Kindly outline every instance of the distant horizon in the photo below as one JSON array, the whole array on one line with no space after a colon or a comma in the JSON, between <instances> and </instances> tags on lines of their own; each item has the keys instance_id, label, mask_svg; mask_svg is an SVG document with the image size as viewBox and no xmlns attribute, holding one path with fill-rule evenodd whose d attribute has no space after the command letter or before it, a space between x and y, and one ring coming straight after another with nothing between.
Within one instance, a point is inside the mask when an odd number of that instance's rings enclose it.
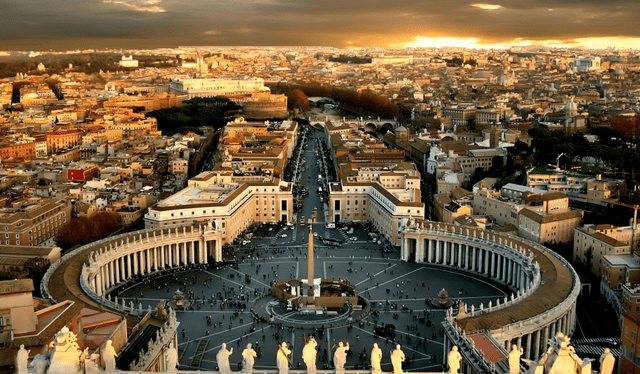
<instances>
[{"instance_id":1,"label":"distant horizon","mask_svg":"<svg viewBox=\"0 0 640 374\"><path fill-rule=\"evenodd\" d=\"M637 4L622 0L572 0L561 2L553 0L502 0L491 3L460 0L455 3L443 0L405 0L398 2L375 0L358 0L298 2L291 0L240 0L217 4L199 0L66 0L53 4L47 0L6 0L3 9L3 21L0 25L0 50L66 51L80 49L157 49L168 45L255 46L279 46L283 47L326 46L349 50L376 46L383 49L402 49L406 47L439 47L502 48L531 46L634 49L640 49L640 30Z\"/></svg>"},{"instance_id":2,"label":"distant horizon","mask_svg":"<svg viewBox=\"0 0 640 374\"><path fill-rule=\"evenodd\" d=\"M400 48L387 48L375 46L367 46L359 48L343 48L330 46L314 45L189 45L146 47L81 47L66 49L48 49L44 50L36 49L0 49L0 52L9 53L18 53L22 54L35 53L43 54L50 53L71 53L75 52L84 53L89 50L93 53L108 52L121 53L125 53L129 51L149 51L167 49L294 49L298 48L307 49L322 49L351 52L371 50L390 51L404 51L438 49L473 50L506 50L510 49L523 50L531 49L534 50L540 49L557 50L567 49L590 50L640 51L640 48L608 46L565 45L544 45L534 44L520 45L512 44L483 46L478 44L469 46L459 45L443 45L439 46L433 45L407 46Z\"/></svg>"}]
</instances>

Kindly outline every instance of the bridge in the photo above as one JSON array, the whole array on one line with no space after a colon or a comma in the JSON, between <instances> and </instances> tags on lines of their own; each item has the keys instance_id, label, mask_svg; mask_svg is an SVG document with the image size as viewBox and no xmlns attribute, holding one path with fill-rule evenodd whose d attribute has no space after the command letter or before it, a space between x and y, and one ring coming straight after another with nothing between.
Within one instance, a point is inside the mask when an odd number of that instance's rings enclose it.
<instances>
[{"instance_id":1,"label":"bridge","mask_svg":"<svg viewBox=\"0 0 640 374\"><path fill-rule=\"evenodd\" d=\"M333 123L342 123L351 125L355 125L359 128L361 128L365 131L375 131L378 129L386 129L392 131L392 132L399 127L404 126L395 119L388 119L377 117L376 118L370 117L360 117L352 118L333 116L325 116L325 119L310 116L308 119L310 124L313 126L317 126L324 127L327 120Z\"/></svg>"}]
</instances>

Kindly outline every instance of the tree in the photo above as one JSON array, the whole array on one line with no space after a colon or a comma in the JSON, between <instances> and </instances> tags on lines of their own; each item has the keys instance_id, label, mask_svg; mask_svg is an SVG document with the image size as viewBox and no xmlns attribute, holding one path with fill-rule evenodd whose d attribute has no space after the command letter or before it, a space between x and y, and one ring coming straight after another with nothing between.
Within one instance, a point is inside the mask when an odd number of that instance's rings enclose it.
<instances>
[{"instance_id":1,"label":"tree","mask_svg":"<svg viewBox=\"0 0 640 374\"><path fill-rule=\"evenodd\" d=\"M118 217L115 213L107 212L100 212L90 218L82 217L73 217L70 221L58 234L56 240L59 246L64 249L70 248L76 245L83 245L106 237L118 230L119 226Z\"/></svg>"},{"instance_id":2,"label":"tree","mask_svg":"<svg viewBox=\"0 0 640 374\"><path fill-rule=\"evenodd\" d=\"M288 102L291 108L298 108L305 112L310 110L310 106L309 101L307 96L304 92L299 89L292 89L294 90L287 91L286 95L288 99Z\"/></svg>"}]
</instances>

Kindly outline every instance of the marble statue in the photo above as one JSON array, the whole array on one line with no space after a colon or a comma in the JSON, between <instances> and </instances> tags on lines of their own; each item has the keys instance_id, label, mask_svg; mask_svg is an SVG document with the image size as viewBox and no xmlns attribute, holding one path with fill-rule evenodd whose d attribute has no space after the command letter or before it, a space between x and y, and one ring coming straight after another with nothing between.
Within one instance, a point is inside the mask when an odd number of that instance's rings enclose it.
<instances>
[{"instance_id":1,"label":"marble statue","mask_svg":"<svg viewBox=\"0 0 640 374\"><path fill-rule=\"evenodd\" d=\"M449 367L449 374L457 374L460 367L460 362L462 358L461 354L458 352L458 348L457 346L453 346L450 352L448 353L447 360Z\"/></svg>"},{"instance_id":2,"label":"marble statue","mask_svg":"<svg viewBox=\"0 0 640 374\"><path fill-rule=\"evenodd\" d=\"M316 374L316 367L317 343L314 337L312 335L308 340L304 347L302 351L302 357L305 364L307 368L307 374Z\"/></svg>"},{"instance_id":3,"label":"marble statue","mask_svg":"<svg viewBox=\"0 0 640 374\"><path fill-rule=\"evenodd\" d=\"M85 374L99 374L100 372L100 368L99 364L100 356L98 353L94 353L92 354L91 354L90 358L86 359L84 364L85 366Z\"/></svg>"},{"instance_id":4,"label":"marble statue","mask_svg":"<svg viewBox=\"0 0 640 374\"><path fill-rule=\"evenodd\" d=\"M116 368L116 358L117 354L112 344L112 340L110 338L106 344L102 351L102 356L104 363L104 367L106 371L114 371Z\"/></svg>"},{"instance_id":5,"label":"marble statue","mask_svg":"<svg viewBox=\"0 0 640 374\"><path fill-rule=\"evenodd\" d=\"M280 346L277 353L277 367L279 371L279 374L288 374L289 366L290 362L289 355L291 354L291 350L287 348L287 343L283 342Z\"/></svg>"},{"instance_id":6,"label":"marble statue","mask_svg":"<svg viewBox=\"0 0 640 374\"><path fill-rule=\"evenodd\" d=\"M173 340L170 344L166 353L166 371L169 372L175 372L177 368L178 362L178 354L177 349L174 347Z\"/></svg>"},{"instance_id":7,"label":"marble statue","mask_svg":"<svg viewBox=\"0 0 640 374\"><path fill-rule=\"evenodd\" d=\"M612 353L611 353L609 348L605 348L605 349L599 360L600 364L600 374L610 374L613 372L615 365L615 358Z\"/></svg>"},{"instance_id":8,"label":"marble statue","mask_svg":"<svg viewBox=\"0 0 640 374\"><path fill-rule=\"evenodd\" d=\"M42 354L37 354L32 361L30 365L32 367L36 374L44 374L46 371L47 367L49 363L48 358L48 347L49 346L45 345L44 350Z\"/></svg>"},{"instance_id":9,"label":"marble statue","mask_svg":"<svg viewBox=\"0 0 640 374\"><path fill-rule=\"evenodd\" d=\"M256 351L252 348L252 344L248 343L246 347L243 351L242 353L243 361L243 368L242 372L245 373L252 373L253 371L253 367L255 362L255 358L257 355Z\"/></svg>"},{"instance_id":10,"label":"marble statue","mask_svg":"<svg viewBox=\"0 0 640 374\"><path fill-rule=\"evenodd\" d=\"M76 335L65 326L55 335L53 352L51 353L49 367L47 371L48 374L80 374L80 364L79 360L81 353L77 340Z\"/></svg>"},{"instance_id":11,"label":"marble statue","mask_svg":"<svg viewBox=\"0 0 640 374\"><path fill-rule=\"evenodd\" d=\"M396 349L391 353L391 361L393 368L393 373L395 374L399 374L403 373L402 366L402 364L405 360L405 355L403 351L402 352L401 347L398 343L398 345L396 345Z\"/></svg>"},{"instance_id":12,"label":"marble statue","mask_svg":"<svg viewBox=\"0 0 640 374\"><path fill-rule=\"evenodd\" d=\"M518 349L517 345L513 343L511 352L509 354L508 359L510 374L516 374L520 373L520 358L523 353L523 349L522 348Z\"/></svg>"},{"instance_id":13,"label":"marble statue","mask_svg":"<svg viewBox=\"0 0 640 374\"><path fill-rule=\"evenodd\" d=\"M19 351L17 353L15 364L17 374L28 374L28 361L30 350L26 350L23 343L22 345L21 343Z\"/></svg>"},{"instance_id":14,"label":"marble statue","mask_svg":"<svg viewBox=\"0 0 640 374\"><path fill-rule=\"evenodd\" d=\"M344 366L346 362L347 351L350 349L348 341L344 346L343 342L339 342L339 346L337 347L335 352L334 355L334 364L336 373L343 372L344 372Z\"/></svg>"},{"instance_id":15,"label":"marble statue","mask_svg":"<svg viewBox=\"0 0 640 374\"><path fill-rule=\"evenodd\" d=\"M373 347L371 351L371 363L372 373L375 374L379 374L382 372L381 370L382 350L379 348L377 343L374 343Z\"/></svg>"},{"instance_id":16,"label":"marble statue","mask_svg":"<svg viewBox=\"0 0 640 374\"><path fill-rule=\"evenodd\" d=\"M228 351L226 347L226 343L221 343L221 349L217 352L216 358L218 365L218 369L221 374L227 374L231 373L229 361L229 357L233 351L233 347Z\"/></svg>"}]
</instances>

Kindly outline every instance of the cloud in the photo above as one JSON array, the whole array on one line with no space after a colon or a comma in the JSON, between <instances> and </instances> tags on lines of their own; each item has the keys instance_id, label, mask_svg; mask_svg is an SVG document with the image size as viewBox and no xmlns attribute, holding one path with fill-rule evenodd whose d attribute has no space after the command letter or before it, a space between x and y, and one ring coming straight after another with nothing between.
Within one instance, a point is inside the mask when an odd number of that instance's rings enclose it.
<instances>
[{"instance_id":1,"label":"cloud","mask_svg":"<svg viewBox=\"0 0 640 374\"><path fill-rule=\"evenodd\" d=\"M501 5L493 4L479 3L475 3L477 4L471 4L472 7L475 7L484 10L497 10L502 8L502 6Z\"/></svg>"},{"instance_id":2,"label":"cloud","mask_svg":"<svg viewBox=\"0 0 640 374\"><path fill-rule=\"evenodd\" d=\"M154 5L160 3L161 0L145 0L141 1L131 0L123 1L125 0L103 0L103 3L108 4L113 4L119 6L124 7L131 10L143 12L160 13L166 12L166 9L156 5Z\"/></svg>"}]
</instances>

